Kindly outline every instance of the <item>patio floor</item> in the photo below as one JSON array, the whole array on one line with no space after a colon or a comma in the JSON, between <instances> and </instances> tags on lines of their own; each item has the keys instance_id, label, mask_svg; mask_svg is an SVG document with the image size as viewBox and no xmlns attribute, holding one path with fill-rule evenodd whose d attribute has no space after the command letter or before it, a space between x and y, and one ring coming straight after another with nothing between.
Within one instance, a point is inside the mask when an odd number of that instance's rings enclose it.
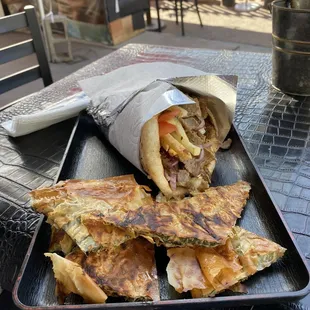
<instances>
[{"instance_id":1,"label":"patio floor","mask_svg":"<svg viewBox=\"0 0 310 310\"><path fill-rule=\"evenodd\" d=\"M199 0L199 8L204 27L200 28L198 16L195 9L185 10L184 15L186 37L195 37L203 39L248 44L267 47L271 47L271 41L272 21L271 14L268 9L261 8L256 11L250 12L236 12L233 8L229 8L222 5L220 0ZM176 35L180 35L180 26L175 24L175 14L173 10L162 10L160 13L161 18L168 25L163 33L170 33ZM174 8L169 1L159 1L161 7L165 7ZM153 2L151 12L153 17L157 16L154 3ZM263 1L259 0L248 0L254 2L263 5ZM241 3L245 0L236 0L236 3ZM185 2L185 8L190 5Z\"/></svg>"}]
</instances>

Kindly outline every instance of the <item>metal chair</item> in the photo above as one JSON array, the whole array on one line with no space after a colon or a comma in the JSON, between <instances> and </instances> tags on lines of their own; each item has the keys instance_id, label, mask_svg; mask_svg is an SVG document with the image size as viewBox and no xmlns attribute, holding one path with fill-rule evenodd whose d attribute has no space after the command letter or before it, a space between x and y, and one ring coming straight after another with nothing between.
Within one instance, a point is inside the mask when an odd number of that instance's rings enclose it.
<instances>
[{"instance_id":1,"label":"metal chair","mask_svg":"<svg viewBox=\"0 0 310 310\"><path fill-rule=\"evenodd\" d=\"M174 7L175 8L171 9L175 11L176 19L176 24L179 24L178 15L179 17L179 10L180 10L181 26L182 33L183 37L185 34L185 30L183 18L184 16L184 12L185 8L183 6L184 2L189 2L186 0L171 0L169 1L174 1ZM162 9L164 10L168 8L160 8L159 1L160 0L155 0L156 8L157 12L158 24L158 31L161 32L161 26L160 13L160 9ZM198 1L199 0L194 0L193 4L189 7L186 8L186 10L190 9L194 7L195 7L199 20L201 28L203 25L199 10ZM180 4L180 8L179 7L179 2Z\"/></svg>"},{"instance_id":2,"label":"metal chair","mask_svg":"<svg viewBox=\"0 0 310 310\"><path fill-rule=\"evenodd\" d=\"M28 5L24 7L24 12L0 18L0 34L7 33L22 28L28 27L31 33L32 39L26 40L0 49L0 65L29 55L33 53L37 55L38 64L0 79L0 94L40 78L43 79L44 86L47 86L53 83L53 82L46 54L39 24L37 18L35 10L33 6Z\"/></svg>"}]
</instances>

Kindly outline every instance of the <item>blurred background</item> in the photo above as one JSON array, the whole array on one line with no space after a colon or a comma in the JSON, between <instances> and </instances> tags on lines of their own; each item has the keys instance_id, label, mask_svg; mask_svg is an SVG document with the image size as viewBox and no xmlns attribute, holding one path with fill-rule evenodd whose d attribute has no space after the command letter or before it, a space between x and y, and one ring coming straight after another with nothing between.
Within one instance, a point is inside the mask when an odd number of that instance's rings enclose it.
<instances>
[{"instance_id":1,"label":"blurred background","mask_svg":"<svg viewBox=\"0 0 310 310\"><path fill-rule=\"evenodd\" d=\"M9 15L23 11L24 5L31 4L36 8L37 16L41 24L54 82L99 58L104 56L129 43L154 44L181 47L236 50L271 53L271 15L268 8L269 4L268 0L254 0L250 2L243 0L133 0L0 0L0 16ZM42 82L38 80L1 95L0 100L0 106L4 105L43 88ZM31 62L36 63L36 55L31 55L11 63L0 66L0 78L25 67ZM29 33L23 29L0 36L0 48L9 45L29 39ZM181 13L181 1L183 9ZM183 19L182 25L181 14Z\"/></svg>"}]
</instances>

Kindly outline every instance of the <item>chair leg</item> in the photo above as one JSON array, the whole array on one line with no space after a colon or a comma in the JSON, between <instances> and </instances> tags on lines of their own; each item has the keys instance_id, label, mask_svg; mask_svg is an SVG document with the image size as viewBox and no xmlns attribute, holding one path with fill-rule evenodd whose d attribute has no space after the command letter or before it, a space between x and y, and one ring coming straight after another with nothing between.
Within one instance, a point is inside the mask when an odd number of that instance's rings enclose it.
<instances>
[{"instance_id":1,"label":"chair leg","mask_svg":"<svg viewBox=\"0 0 310 310\"><path fill-rule=\"evenodd\" d=\"M183 9L183 0L180 0L180 6L181 18L181 22L182 36L185 36L184 22L183 17L183 12L184 14Z\"/></svg>"},{"instance_id":2,"label":"chair leg","mask_svg":"<svg viewBox=\"0 0 310 310\"><path fill-rule=\"evenodd\" d=\"M177 26L179 24L178 17L178 0L175 0L175 7L176 21Z\"/></svg>"},{"instance_id":3,"label":"chair leg","mask_svg":"<svg viewBox=\"0 0 310 310\"><path fill-rule=\"evenodd\" d=\"M147 26L151 26L152 24L151 12L149 8L146 12L147 22Z\"/></svg>"},{"instance_id":4,"label":"chair leg","mask_svg":"<svg viewBox=\"0 0 310 310\"><path fill-rule=\"evenodd\" d=\"M202 26L203 28L203 25L200 14L198 4L198 0L195 0L195 4L197 13L199 18L201 28Z\"/></svg>"},{"instance_id":5,"label":"chair leg","mask_svg":"<svg viewBox=\"0 0 310 310\"><path fill-rule=\"evenodd\" d=\"M158 27L158 31L161 32L162 28L161 30L161 26L160 13L159 0L156 0L156 7L157 13Z\"/></svg>"},{"instance_id":6,"label":"chair leg","mask_svg":"<svg viewBox=\"0 0 310 310\"><path fill-rule=\"evenodd\" d=\"M49 47L50 55L50 60L52 63L56 63L60 62L60 60L57 56L56 50L55 47L53 40L53 35L51 27L51 25L48 19L45 19L44 21L45 31L47 42Z\"/></svg>"},{"instance_id":7,"label":"chair leg","mask_svg":"<svg viewBox=\"0 0 310 310\"><path fill-rule=\"evenodd\" d=\"M72 52L71 42L68 31L68 22L66 18L63 22L64 28L65 37L67 41L68 53L68 59L69 61L73 61L73 57Z\"/></svg>"}]
</instances>

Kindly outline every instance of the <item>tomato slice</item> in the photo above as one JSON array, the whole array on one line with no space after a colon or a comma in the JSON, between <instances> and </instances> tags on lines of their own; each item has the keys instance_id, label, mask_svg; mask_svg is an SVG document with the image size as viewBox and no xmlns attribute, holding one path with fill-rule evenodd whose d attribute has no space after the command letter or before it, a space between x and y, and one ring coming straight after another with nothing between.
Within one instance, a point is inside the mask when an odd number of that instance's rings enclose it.
<instances>
[{"instance_id":1,"label":"tomato slice","mask_svg":"<svg viewBox=\"0 0 310 310\"><path fill-rule=\"evenodd\" d=\"M177 129L175 125L171 124L170 123L161 121L161 122L157 123L159 124L159 136L161 137L165 135L173 132Z\"/></svg>"},{"instance_id":2,"label":"tomato slice","mask_svg":"<svg viewBox=\"0 0 310 310\"><path fill-rule=\"evenodd\" d=\"M158 118L158 121L161 122L166 122L173 118L174 117L180 114L180 110L176 108L173 109L168 111L163 112Z\"/></svg>"}]
</instances>

